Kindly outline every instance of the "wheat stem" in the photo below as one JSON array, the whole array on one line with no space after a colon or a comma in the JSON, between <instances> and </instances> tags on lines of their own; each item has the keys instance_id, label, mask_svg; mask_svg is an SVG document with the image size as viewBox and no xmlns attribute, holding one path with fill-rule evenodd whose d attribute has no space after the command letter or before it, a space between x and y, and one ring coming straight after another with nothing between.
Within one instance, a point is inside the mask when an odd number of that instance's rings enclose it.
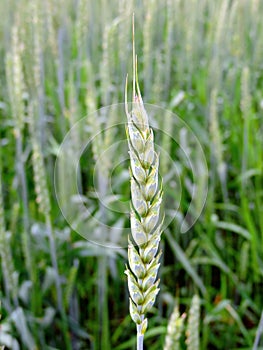
<instances>
[{"instance_id":1,"label":"wheat stem","mask_svg":"<svg viewBox=\"0 0 263 350\"><path fill-rule=\"evenodd\" d=\"M144 338L144 334L141 333L141 325L137 325L137 350L143 350L143 344Z\"/></svg>"}]
</instances>

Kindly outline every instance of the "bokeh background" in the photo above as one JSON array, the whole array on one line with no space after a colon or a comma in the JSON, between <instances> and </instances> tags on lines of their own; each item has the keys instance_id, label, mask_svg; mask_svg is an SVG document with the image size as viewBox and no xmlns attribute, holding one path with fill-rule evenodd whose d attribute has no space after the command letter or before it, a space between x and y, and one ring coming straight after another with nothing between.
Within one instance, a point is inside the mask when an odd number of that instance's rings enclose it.
<instances>
[{"instance_id":1,"label":"bokeh background","mask_svg":"<svg viewBox=\"0 0 263 350\"><path fill-rule=\"evenodd\" d=\"M199 294L201 302L199 318L200 349L253 349L260 349L260 335L263 325L259 326L263 305L263 124L262 120L263 102L263 2L259 0L149 0L145 1L103 0L28 0L0 2L0 167L1 189L0 194L1 314L0 343L8 349L104 349L135 349L135 326L129 316L127 283L124 273L127 254L125 246L115 249L92 243L77 232L85 229L95 239L106 233L118 243L117 227L120 235L129 228L129 218L126 211L129 198L129 163L122 147L112 148L105 159L101 155L119 140L125 139L125 113L120 107L117 114L109 105L123 103L126 74L132 74L132 14L135 13L135 33L139 80L144 102L164 108L150 109L150 119L156 131L156 144L171 157L162 157L160 172L164 179L165 207L167 222L162 241L161 289L155 307L149 317L149 327L145 339L145 349L163 349L168 319L176 303L181 313L188 314L193 294ZM54 168L61 144L70 129L66 155L60 159L54 181ZM80 146L86 140L91 140L80 155L78 169L70 167ZM57 195L74 223L69 223L61 213ZM187 233L182 233L182 226L191 201L192 205L186 221ZM76 210L79 202L86 204L87 213ZM180 348L187 349L186 336L182 334ZM72 128L82 117L86 121L79 127ZM78 196L73 196L77 178ZM199 151L197 143L204 152L206 162ZM203 198L207 200L201 215ZM197 222L191 227L191 222L197 217ZM106 207L99 198L105 199Z\"/></svg>"}]
</instances>

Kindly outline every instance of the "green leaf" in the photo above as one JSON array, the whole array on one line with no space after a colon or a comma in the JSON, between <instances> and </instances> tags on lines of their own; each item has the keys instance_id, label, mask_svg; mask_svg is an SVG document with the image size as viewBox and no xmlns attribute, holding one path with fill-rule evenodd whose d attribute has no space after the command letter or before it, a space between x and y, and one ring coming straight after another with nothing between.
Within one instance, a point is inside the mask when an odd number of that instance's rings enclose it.
<instances>
[{"instance_id":1,"label":"green leaf","mask_svg":"<svg viewBox=\"0 0 263 350\"><path fill-rule=\"evenodd\" d=\"M180 261L184 268L187 272L192 278L201 291L204 296L207 292L206 288L203 283L201 279L196 272L190 262L181 248L172 236L168 230L166 232L166 236L173 251L179 261Z\"/></svg>"}]
</instances>

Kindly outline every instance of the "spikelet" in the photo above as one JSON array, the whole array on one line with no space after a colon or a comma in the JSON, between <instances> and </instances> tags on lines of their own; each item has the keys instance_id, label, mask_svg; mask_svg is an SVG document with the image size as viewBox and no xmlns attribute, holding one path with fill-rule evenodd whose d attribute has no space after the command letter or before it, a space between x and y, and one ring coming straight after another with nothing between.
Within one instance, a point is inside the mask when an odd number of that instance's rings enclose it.
<instances>
[{"instance_id":1,"label":"spikelet","mask_svg":"<svg viewBox=\"0 0 263 350\"><path fill-rule=\"evenodd\" d=\"M164 350L180 350L180 339L184 327L184 323L186 315L185 313L181 315L180 315L178 307L178 305L176 305L173 311L168 324L166 337L165 338L165 343Z\"/></svg>"},{"instance_id":2,"label":"spikelet","mask_svg":"<svg viewBox=\"0 0 263 350\"><path fill-rule=\"evenodd\" d=\"M187 350L198 350L200 345L199 336L199 329L200 309L200 299L198 295L194 295L192 301L189 313L189 316L187 324L186 337L187 337L186 342L187 346Z\"/></svg>"},{"instance_id":3,"label":"spikelet","mask_svg":"<svg viewBox=\"0 0 263 350\"><path fill-rule=\"evenodd\" d=\"M161 253L158 253L159 244L161 236L160 209L162 198L162 187L159 183L158 179L159 157L154 148L154 137L152 129L149 126L147 114L144 107L139 88L137 75L135 79L135 58L134 56L133 97L133 107L131 112L128 112L127 97L127 83L126 86L126 112L128 120L127 134L130 158L131 190L131 211L130 218L133 243L129 237L128 254L129 268L128 266L125 272L128 277L128 287L130 295L130 313L133 320L137 326L137 337L143 337L147 327L147 318L145 318L146 313L152 308L159 290L159 280L156 281L159 265L159 261Z\"/></svg>"}]
</instances>

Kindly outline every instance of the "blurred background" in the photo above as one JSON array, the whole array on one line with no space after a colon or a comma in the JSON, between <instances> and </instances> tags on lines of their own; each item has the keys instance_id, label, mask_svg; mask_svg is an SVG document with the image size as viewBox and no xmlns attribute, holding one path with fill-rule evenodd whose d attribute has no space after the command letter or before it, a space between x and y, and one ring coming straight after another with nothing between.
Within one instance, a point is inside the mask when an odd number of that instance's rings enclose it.
<instances>
[{"instance_id":1,"label":"blurred background","mask_svg":"<svg viewBox=\"0 0 263 350\"><path fill-rule=\"evenodd\" d=\"M155 307L149 317L149 327L145 340L145 349L163 349L168 320L176 303L180 312L188 314L193 294L200 296L199 328L200 349L263 349L259 324L263 306L263 124L262 120L263 100L263 2L259 0L149 0L145 1L37 0L0 2L0 177L1 181L0 194L1 314L0 343L7 349L104 349L135 349L135 326L129 316L127 283L124 273L127 256L126 247L118 244L118 237L129 232L129 164L126 150L119 147L112 148L106 158L100 155L118 140L125 140L126 115L122 104L117 110L108 106L123 103L126 74L132 75L132 14L135 13L135 33L140 87L145 103L156 105L160 108L149 107L149 119L156 130L156 143L167 157L161 157L160 173L164 180L166 222L162 244L161 289ZM105 234L118 248L91 243L90 234L96 243ZM187 349L187 327L186 323L180 342L180 349ZM69 129L65 151L62 157L60 146ZM85 204L88 212L78 210L80 202ZM55 162L58 157L57 170L54 177Z\"/></svg>"}]
</instances>

